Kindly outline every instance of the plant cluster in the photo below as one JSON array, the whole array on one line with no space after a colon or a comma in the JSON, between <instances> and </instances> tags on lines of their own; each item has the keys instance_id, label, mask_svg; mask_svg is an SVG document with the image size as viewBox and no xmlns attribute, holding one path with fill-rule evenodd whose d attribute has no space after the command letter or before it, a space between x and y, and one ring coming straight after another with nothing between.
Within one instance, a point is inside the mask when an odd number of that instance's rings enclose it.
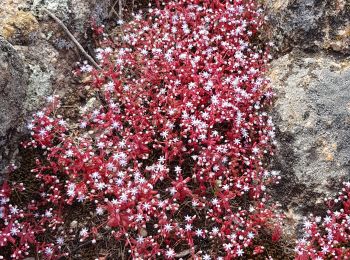
<instances>
[{"instance_id":1,"label":"plant cluster","mask_svg":"<svg viewBox=\"0 0 350 260\"><path fill-rule=\"evenodd\" d=\"M309 218L305 219L303 226L303 237L297 241L297 245L295 249L296 253L296 259L301 260L314 259L318 260L325 259L346 259L350 258L350 243L349 245L350 237L350 183L346 182L342 190L335 199L329 199L326 201L328 206L327 215L323 217L311 215Z\"/></svg>"},{"instance_id":2,"label":"plant cluster","mask_svg":"<svg viewBox=\"0 0 350 260\"><path fill-rule=\"evenodd\" d=\"M72 122L60 116L60 103L58 97L48 97L48 107L35 114L28 126L31 132L31 140L24 145L44 150L43 157L38 159L32 172L41 184L38 190L38 198L22 209L10 203L11 189L6 182L1 190L0 227L0 247L11 248L13 258L21 258L27 254L30 246L45 258L54 259L69 254L68 241L75 239L94 243L107 233L125 244L132 259L173 259L184 254L197 259L229 259L262 252L263 248L257 241L261 229L276 226L280 217L268 203L267 186L279 180L277 172L267 170L267 156L272 155L274 128L271 117L265 112L274 97L264 73L270 57L266 47L257 40L265 18L253 1L186 0L166 3L162 9L149 9L148 14L138 13L133 21L120 27L120 33L114 40L104 36L97 53L100 69L96 69L85 63L77 72L94 90L100 102L81 110L79 122ZM90 209L92 217L76 232L65 222L64 211L70 205ZM97 28L98 34L103 34L101 28ZM50 236L43 236L49 229Z\"/></svg>"}]
</instances>

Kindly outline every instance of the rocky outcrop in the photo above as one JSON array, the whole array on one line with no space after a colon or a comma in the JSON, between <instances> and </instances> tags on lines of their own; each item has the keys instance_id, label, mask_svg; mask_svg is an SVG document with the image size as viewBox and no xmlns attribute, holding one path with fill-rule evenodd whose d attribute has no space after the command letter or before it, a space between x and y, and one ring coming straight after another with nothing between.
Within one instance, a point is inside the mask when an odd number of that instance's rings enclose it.
<instances>
[{"instance_id":1,"label":"rocky outcrop","mask_svg":"<svg viewBox=\"0 0 350 260\"><path fill-rule=\"evenodd\" d=\"M24 62L10 43L7 42L4 38L0 37L0 101L1 99L0 113L0 182L5 167L14 153L15 147L11 144L17 141L19 123L22 119L23 115L24 107L23 101L26 96L26 87L28 83L29 76L26 70Z\"/></svg>"},{"instance_id":2,"label":"rocky outcrop","mask_svg":"<svg viewBox=\"0 0 350 260\"><path fill-rule=\"evenodd\" d=\"M279 54L291 51L295 47L311 52L315 52L321 50L327 50L350 54L350 2L346 0L262 0L267 11L269 18L269 26L267 31L271 39L276 43L279 48Z\"/></svg>"},{"instance_id":3,"label":"rocky outcrop","mask_svg":"<svg viewBox=\"0 0 350 260\"><path fill-rule=\"evenodd\" d=\"M342 182L349 179L350 165L350 58L340 58L324 54L307 55L303 52L294 51L274 61L270 72L270 76L278 96L275 105L274 117L278 132L278 140L277 155L273 166L280 170L282 174L282 182L276 189L277 197L288 210L292 210L300 214L312 212L323 206L323 199L339 190Z\"/></svg>"},{"instance_id":4,"label":"rocky outcrop","mask_svg":"<svg viewBox=\"0 0 350 260\"><path fill-rule=\"evenodd\" d=\"M315 214L324 214L323 204L324 199L340 190L342 181L349 180L350 174L350 51L350 1L305 0L273 1L266 0L265 4L269 17L268 33L278 48L269 73L277 95L276 101L273 113L277 131L277 150L272 167L281 171L282 181L273 191L275 197L282 205L292 225L298 224L301 218L311 212Z\"/></svg>"},{"instance_id":5,"label":"rocky outcrop","mask_svg":"<svg viewBox=\"0 0 350 260\"><path fill-rule=\"evenodd\" d=\"M83 36L90 22L93 20L99 23L109 16L110 6L110 0L104 0L100 1L92 0L5 0L1 3L0 10L1 19L0 22L0 34L12 43L20 45L26 45L36 37L39 32L45 31L45 26L48 22L47 15L43 10L44 8L52 12L64 22L67 24L67 25L78 38Z\"/></svg>"},{"instance_id":6,"label":"rocky outcrop","mask_svg":"<svg viewBox=\"0 0 350 260\"><path fill-rule=\"evenodd\" d=\"M82 57L68 37L57 24L43 12L43 7L56 14L66 25L83 46L90 52L93 48L85 34L92 19L99 22L108 17L109 5L109 0L96 1L92 0L29 0L4 0L0 6L0 65L1 69L0 76L0 180L4 173L4 168L14 157L18 148L18 141L25 131L24 126L30 114L38 109L43 105L45 98L53 93L63 95L73 89L75 82L72 71L77 61L80 61Z\"/></svg>"}]
</instances>

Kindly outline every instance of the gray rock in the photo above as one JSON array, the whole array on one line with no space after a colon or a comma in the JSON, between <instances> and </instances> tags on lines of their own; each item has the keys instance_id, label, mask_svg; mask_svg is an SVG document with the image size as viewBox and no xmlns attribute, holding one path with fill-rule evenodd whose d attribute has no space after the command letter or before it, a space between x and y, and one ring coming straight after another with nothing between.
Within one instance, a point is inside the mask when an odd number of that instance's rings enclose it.
<instances>
[{"instance_id":1,"label":"gray rock","mask_svg":"<svg viewBox=\"0 0 350 260\"><path fill-rule=\"evenodd\" d=\"M62 96L72 87L73 77L72 71L75 63L81 58L75 47L59 25L42 12L42 8L47 8L62 20L85 48L92 52L93 46L88 42L92 39L85 38L85 33L90 24L92 16L98 23L108 17L110 0L103 0L99 1L91 0L14 0L16 1L5 2L0 8L1 16L5 19L0 19L0 35L4 36L0 41L0 154L0 181L9 162L16 158L16 151L18 151L18 141L26 131L24 127L31 114L42 107L46 97L54 93ZM20 160L16 160L16 164L20 164Z\"/></svg>"},{"instance_id":2,"label":"gray rock","mask_svg":"<svg viewBox=\"0 0 350 260\"><path fill-rule=\"evenodd\" d=\"M26 88L28 81L28 74L25 68L25 64L12 45L7 42L4 38L0 37L0 98L1 102L0 111L0 180L3 175L4 167L6 167L11 160L16 149L18 140L18 128L24 114L23 101L26 97Z\"/></svg>"},{"instance_id":3,"label":"gray rock","mask_svg":"<svg viewBox=\"0 0 350 260\"><path fill-rule=\"evenodd\" d=\"M50 11L56 14L56 16L64 20L68 21L71 10L69 6L70 2L70 0L53 0L55 1L49 0L34 0L31 8L34 12L35 11L39 12L41 8L45 8Z\"/></svg>"},{"instance_id":4,"label":"gray rock","mask_svg":"<svg viewBox=\"0 0 350 260\"><path fill-rule=\"evenodd\" d=\"M278 96L274 111L274 118L278 131L277 136L278 140L277 155L274 161L274 167L281 171L282 179L281 183L275 190L275 196L290 213L302 215L311 212L317 213L322 207L324 198L339 191L342 181L349 179L350 167L350 58L333 56L322 53L311 55L296 50L275 60L270 71L270 76Z\"/></svg>"},{"instance_id":5,"label":"gray rock","mask_svg":"<svg viewBox=\"0 0 350 260\"><path fill-rule=\"evenodd\" d=\"M326 0L264 0L263 3L267 11L269 18L269 24L267 31L280 49L280 53L292 50L296 46L305 50L314 52L320 49L338 51L344 53L350 53L350 1L342 0L336 0L332 1Z\"/></svg>"},{"instance_id":6,"label":"gray rock","mask_svg":"<svg viewBox=\"0 0 350 260\"><path fill-rule=\"evenodd\" d=\"M27 115L32 113L41 108L48 96L52 94L55 88L54 85L54 81L59 73L64 73L59 67L59 62L63 62L58 60L59 52L51 45L44 40L37 40L34 46L17 46L15 47L23 58L29 74L29 79L26 88L26 98L24 101L24 109Z\"/></svg>"},{"instance_id":7,"label":"gray rock","mask_svg":"<svg viewBox=\"0 0 350 260\"><path fill-rule=\"evenodd\" d=\"M287 217L286 222L288 227L285 232L295 236L295 225L300 225L300 220L310 213L321 215L325 214L324 199L333 195L341 189L343 180L350 180L350 78L350 2L343 0L262 0L268 16L268 20L266 30L268 39L273 41L277 47L274 60L269 73L277 95L275 106L273 110L274 119L277 130L277 151L271 167L281 171L282 180L272 191L272 197L281 203Z\"/></svg>"},{"instance_id":8,"label":"gray rock","mask_svg":"<svg viewBox=\"0 0 350 260\"><path fill-rule=\"evenodd\" d=\"M101 1L92 0L34 0L30 8L34 12L39 16L46 15L42 11L43 8L45 8L53 13L63 21L67 23L68 27L74 28L74 31L81 33L85 31L86 27L90 25L91 19L93 19L98 22L100 22L108 16L108 12L111 0L99 0Z\"/></svg>"}]
</instances>

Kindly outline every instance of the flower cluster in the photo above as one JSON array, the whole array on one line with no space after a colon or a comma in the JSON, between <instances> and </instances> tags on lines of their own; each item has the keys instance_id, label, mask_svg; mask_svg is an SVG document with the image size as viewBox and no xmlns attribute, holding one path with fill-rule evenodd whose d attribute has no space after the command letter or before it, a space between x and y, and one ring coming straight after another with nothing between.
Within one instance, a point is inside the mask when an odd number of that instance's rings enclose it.
<instances>
[{"instance_id":1,"label":"flower cluster","mask_svg":"<svg viewBox=\"0 0 350 260\"><path fill-rule=\"evenodd\" d=\"M15 204L11 199L14 192L18 198L18 193L22 193L26 192L26 188L23 183L12 182L11 185L6 181L1 185L0 196L0 248L9 250L6 259L21 259L29 255L31 250L33 250L38 253L44 253L47 258L51 258L54 252L52 248L53 245L49 242L40 242L37 238L41 235L48 229L55 229L55 226L62 224L62 221L58 218L58 214L54 214L53 210L44 199L37 199L32 198L25 206ZM11 164L9 171L14 171L16 167ZM6 250L0 252L0 259L4 259L2 253L6 252ZM55 256L57 258L62 255L58 252Z\"/></svg>"},{"instance_id":2,"label":"flower cluster","mask_svg":"<svg viewBox=\"0 0 350 260\"><path fill-rule=\"evenodd\" d=\"M49 96L49 106L35 114L28 126L32 139L25 145L45 150L44 158L38 159L36 168L32 170L40 182L40 209L45 209L44 213L35 213L38 221L45 221L55 239L41 243L40 252L49 259L69 252L65 243L73 238L65 228L63 213L65 207L71 205L91 208L94 221L90 221L76 233L81 242L88 239L94 241L107 232L127 246L129 256L134 259L172 259L186 252L194 259L229 259L244 256L249 252L259 253L263 249L256 242L260 230L275 223L279 216L267 202L266 187L279 179L277 172L266 170L266 157L272 154L274 128L271 118L265 111L274 96L263 73L270 58L265 46L256 39L265 17L253 1L186 0L167 3L163 9L150 9L148 14L138 13L134 21L120 26L120 34L114 39L104 38L97 52L100 70L84 63L77 73L93 88L96 95L95 103L82 109L79 122L70 122L59 115L60 105L58 98ZM26 227L4 220L1 224L6 236L17 237ZM37 204L33 212L40 211ZM6 204L7 193L3 192Z\"/></svg>"},{"instance_id":3,"label":"flower cluster","mask_svg":"<svg viewBox=\"0 0 350 260\"><path fill-rule=\"evenodd\" d=\"M296 259L313 259L317 260L326 259L346 259L350 258L350 249L349 245L350 237L350 183L346 182L342 190L336 199L327 200L327 204L329 208L326 216L322 217L312 215L304 221L303 228L304 235L303 238L297 241L296 252Z\"/></svg>"}]
</instances>

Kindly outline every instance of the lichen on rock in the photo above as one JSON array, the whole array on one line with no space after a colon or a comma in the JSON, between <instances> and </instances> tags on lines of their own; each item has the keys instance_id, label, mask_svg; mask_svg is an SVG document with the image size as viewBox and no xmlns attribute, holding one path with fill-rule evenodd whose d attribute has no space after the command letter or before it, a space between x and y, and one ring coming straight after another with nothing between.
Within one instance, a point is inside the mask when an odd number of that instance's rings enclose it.
<instances>
[{"instance_id":1,"label":"lichen on rock","mask_svg":"<svg viewBox=\"0 0 350 260\"><path fill-rule=\"evenodd\" d=\"M325 0L263 0L262 3L268 15L266 31L266 37L275 43L274 57L269 74L277 96L273 110L274 120L277 130L277 145L276 154L271 167L280 169L282 178L281 183L274 188L272 197L281 203L285 211L288 225L287 232L291 232L296 235L294 227L301 224L302 220L310 213L317 215L325 214L324 199L337 193L342 188L342 181L349 180L350 164L350 133L349 129L350 117L349 103L350 99L350 32L350 2L342 0L329 1Z\"/></svg>"},{"instance_id":2,"label":"lichen on rock","mask_svg":"<svg viewBox=\"0 0 350 260\"><path fill-rule=\"evenodd\" d=\"M56 14L57 16L66 21L69 19L69 15L71 11L69 6L70 0L56 0L54 1L50 0L34 0L32 5L31 7L32 11L40 12L42 8L45 8L50 11Z\"/></svg>"},{"instance_id":3,"label":"lichen on rock","mask_svg":"<svg viewBox=\"0 0 350 260\"><path fill-rule=\"evenodd\" d=\"M280 0L276 1L272 0L264 0L264 5L267 10L270 25L267 31L276 43L280 49L280 53L289 51L296 47L310 51L325 50L331 50L341 52L345 54L350 54L350 2L343 0L327 1L329 0L299 0L289 1Z\"/></svg>"},{"instance_id":4,"label":"lichen on rock","mask_svg":"<svg viewBox=\"0 0 350 260\"><path fill-rule=\"evenodd\" d=\"M281 170L282 182L276 189L278 198L286 208L305 214L319 208L323 203L323 199L338 192L342 182L348 180L350 169L350 133L349 129L350 121L350 112L349 108L350 100L350 59L342 57L332 56L325 53L313 54L308 54L298 51L294 51L274 61L270 72L272 83L278 95L275 106L274 118L278 129L278 149L274 164Z\"/></svg>"},{"instance_id":5,"label":"lichen on rock","mask_svg":"<svg viewBox=\"0 0 350 260\"><path fill-rule=\"evenodd\" d=\"M0 35L7 39L19 38L19 37L23 38L27 38L37 31L39 26L38 22L32 13L20 10L10 15L5 17L0 23Z\"/></svg>"}]
</instances>

